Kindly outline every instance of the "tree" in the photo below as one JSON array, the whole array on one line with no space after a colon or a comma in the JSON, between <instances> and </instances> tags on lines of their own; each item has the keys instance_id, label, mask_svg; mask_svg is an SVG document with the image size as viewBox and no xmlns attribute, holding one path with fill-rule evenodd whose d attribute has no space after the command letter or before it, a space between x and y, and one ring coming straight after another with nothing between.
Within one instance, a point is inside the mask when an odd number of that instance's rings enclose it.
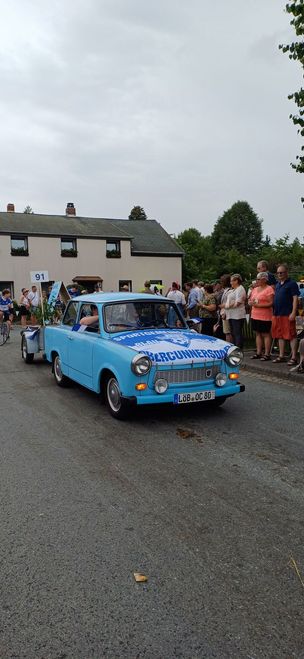
<instances>
[{"instance_id":1,"label":"tree","mask_svg":"<svg viewBox=\"0 0 304 659\"><path fill-rule=\"evenodd\" d=\"M134 206L130 213L128 220L146 220L147 218L147 216L143 208L139 206Z\"/></svg>"},{"instance_id":2,"label":"tree","mask_svg":"<svg viewBox=\"0 0 304 659\"><path fill-rule=\"evenodd\" d=\"M242 256L248 256L255 253L260 247L262 243L263 234L262 229L262 222L247 202L243 201L239 201L234 204L218 219L214 227L211 237L212 245L220 257L222 252L226 252L233 249L237 250Z\"/></svg>"},{"instance_id":3,"label":"tree","mask_svg":"<svg viewBox=\"0 0 304 659\"><path fill-rule=\"evenodd\" d=\"M201 279L206 278L205 272L208 270L208 279L214 278L216 274L212 260L212 253L210 236L202 236L200 232L195 228L189 228L178 235L177 240L178 244L181 246L185 253L183 261L183 277L184 281L190 281L196 278ZM209 272L210 268L211 263L211 272Z\"/></svg>"},{"instance_id":4,"label":"tree","mask_svg":"<svg viewBox=\"0 0 304 659\"><path fill-rule=\"evenodd\" d=\"M33 214L34 212L31 207L32 206L27 205L24 210L23 212L26 214Z\"/></svg>"},{"instance_id":5,"label":"tree","mask_svg":"<svg viewBox=\"0 0 304 659\"><path fill-rule=\"evenodd\" d=\"M278 47L285 53L289 53L289 59L298 61L304 69L304 40L299 37L303 37L304 33L304 5L303 0L295 0L286 4L286 12L293 16L289 24L294 27L296 36L300 38L290 44L284 45L282 44ZM289 115L295 125L298 126L298 133L304 138L304 90L301 86L300 90L293 93L288 96L289 99L294 101L298 108L298 113ZM291 163L292 168L296 170L299 174L304 172L304 144L301 148L302 155L296 156L296 163ZM304 200L302 197L302 203Z\"/></svg>"}]
</instances>

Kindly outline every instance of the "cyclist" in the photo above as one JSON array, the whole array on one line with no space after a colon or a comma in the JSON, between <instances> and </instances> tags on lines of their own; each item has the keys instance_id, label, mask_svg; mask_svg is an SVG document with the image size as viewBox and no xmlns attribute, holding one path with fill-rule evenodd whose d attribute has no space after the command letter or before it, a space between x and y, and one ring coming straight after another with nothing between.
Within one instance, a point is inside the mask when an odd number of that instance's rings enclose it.
<instances>
[{"instance_id":1,"label":"cyclist","mask_svg":"<svg viewBox=\"0 0 304 659\"><path fill-rule=\"evenodd\" d=\"M0 297L0 322L7 322L10 331L13 320L13 302L10 296L10 289L4 289Z\"/></svg>"}]
</instances>

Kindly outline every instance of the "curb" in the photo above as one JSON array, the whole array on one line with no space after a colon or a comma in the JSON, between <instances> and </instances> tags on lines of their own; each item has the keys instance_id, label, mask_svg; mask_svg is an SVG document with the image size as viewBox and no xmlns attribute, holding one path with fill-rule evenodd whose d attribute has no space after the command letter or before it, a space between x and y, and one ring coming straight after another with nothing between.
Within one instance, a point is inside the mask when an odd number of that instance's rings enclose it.
<instances>
[{"instance_id":1,"label":"curb","mask_svg":"<svg viewBox=\"0 0 304 659\"><path fill-rule=\"evenodd\" d=\"M304 375L296 372L290 373L290 369L286 365L286 370L281 368L270 367L265 361L262 366L262 364L255 364L253 365L246 362L241 366L241 372L247 371L255 374L259 377L264 375L274 377L274 378L287 380L290 382L304 385Z\"/></svg>"}]
</instances>

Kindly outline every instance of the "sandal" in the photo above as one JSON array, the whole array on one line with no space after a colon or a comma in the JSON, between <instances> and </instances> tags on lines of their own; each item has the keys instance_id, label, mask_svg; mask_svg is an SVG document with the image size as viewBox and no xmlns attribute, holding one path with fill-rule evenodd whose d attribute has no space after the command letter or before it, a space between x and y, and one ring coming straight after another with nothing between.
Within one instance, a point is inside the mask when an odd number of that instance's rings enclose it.
<instances>
[{"instance_id":1,"label":"sandal","mask_svg":"<svg viewBox=\"0 0 304 659\"><path fill-rule=\"evenodd\" d=\"M288 365L292 366L296 366L298 362L297 363L297 359L292 358L288 361Z\"/></svg>"},{"instance_id":2,"label":"sandal","mask_svg":"<svg viewBox=\"0 0 304 659\"><path fill-rule=\"evenodd\" d=\"M270 361L271 358L270 355L265 355L261 357L261 361Z\"/></svg>"},{"instance_id":3,"label":"sandal","mask_svg":"<svg viewBox=\"0 0 304 659\"><path fill-rule=\"evenodd\" d=\"M273 361L272 359L272 363L281 363L285 362L285 358L283 357L277 356L279 357L276 357Z\"/></svg>"},{"instance_id":4,"label":"sandal","mask_svg":"<svg viewBox=\"0 0 304 659\"><path fill-rule=\"evenodd\" d=\"M255 354L249 358L253 360L257 359L261 359L262 358L262 354L259 354L257 353Z\"/></svg>"}]
</instances>

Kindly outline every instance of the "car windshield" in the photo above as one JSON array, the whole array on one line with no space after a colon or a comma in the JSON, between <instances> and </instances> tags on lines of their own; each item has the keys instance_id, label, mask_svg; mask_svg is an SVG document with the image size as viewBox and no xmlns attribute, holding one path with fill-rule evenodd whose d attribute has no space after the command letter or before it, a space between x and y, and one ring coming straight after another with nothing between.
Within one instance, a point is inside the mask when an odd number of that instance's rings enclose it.
<instances>
[{"instance_id":1,"label":"car windshield","mask_svg":"<svg viewBox=\"0 0 304 659\"><path fill-rule=\"evenodd\" d=\"M144 300L140 301L134 301L119 303L107 304L104 308L104 326L106 331L112 333L124 331L131 331L135 329L158 328L167 328L174 329L187 328L185 321L175 305L169 302L161 301L149 301Z\"/></svg>"}]
</instances>

